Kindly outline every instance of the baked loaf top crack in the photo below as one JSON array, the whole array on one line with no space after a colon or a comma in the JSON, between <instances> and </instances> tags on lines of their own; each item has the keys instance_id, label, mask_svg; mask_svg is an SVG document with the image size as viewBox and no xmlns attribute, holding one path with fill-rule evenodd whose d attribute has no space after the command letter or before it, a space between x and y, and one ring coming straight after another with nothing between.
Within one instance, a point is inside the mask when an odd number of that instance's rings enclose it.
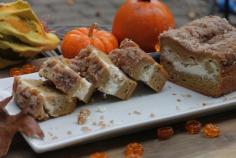
<instances>
[{"instance_id":1,"label":"baked loaf top crack","mask_svg":"<svg viewBox=\"0 0 236 158\"><path fill-rule=\"evenodd\" d=\"M160 35L161 41L167 38L175 41L190 51L194 53L199 53L212 56L216 58L224 65L229 65L236 64L236 44L235 46L236 40L236 28L229 24L227 20L216 16L209 16L196 20L178 29L169 30L165 32Z\"/></svg>"}]
</instances>

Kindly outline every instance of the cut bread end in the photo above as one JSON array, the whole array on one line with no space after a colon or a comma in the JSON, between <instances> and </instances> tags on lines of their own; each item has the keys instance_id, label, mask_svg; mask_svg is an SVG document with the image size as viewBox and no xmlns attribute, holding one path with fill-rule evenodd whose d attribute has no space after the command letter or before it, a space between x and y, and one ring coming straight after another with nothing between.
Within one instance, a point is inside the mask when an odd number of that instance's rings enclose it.
<instances>
[{"instance_id":1,"label":"cut bread end","mask_svg":"<svg viewBox=\"0 0 236 158\"><path fill-rule=\"evenodd\" d=\"M86 103L88 102L92 95L95 89L91 83L74 71L68 66L60 60L55 58L51 58L44 62L40 69L39 74L41 77L44 77L52 82L56 87L58 89L67 94L71 95L71 97L76 97L80 100Z\"/></svg>"},{"instance_id":2,"label":"cut bread end","mask_svg":"<svg viewBox=\"0 0 236 158\"><path fill-rule=\"evenodd\" d=\"M162 48L161 59L161 63L165 68L168 72L169 76L169 80L175 83L190 89L194 90L203 94L209 96L217 97L224 94L220 92L221 79L220 81L220 67L218 62L214 59L209 56L209 57L196 56L190 53L186 53L189 55L182 54L178 51L183 50L178 47L172 46L173 47L167 46L163 46Z\"/></svg>"},{"instance_id":3,"label":"cut bread end","mask_svg":"<svg viewBox=\"0 0 236 158\"><path fill-rule=\"evenodd\" d=\"M113 65L110 65L109 68L109 77L108 81L104 84L99 86L98 90L99 89L102 92L106 94L112 95L124 100L128 99L133 93L137 85L138 84L134 81L130 79L121 72L118 68Z\"/></svg>"},{"instance_id":4,"label":"cut bread end","mask_svg":"<svg viewBox=\"0 0 236 158\"><path fill-rule=\"evenodd\" d=\"M164 86L167 80L167 74L165 70L158 64L149 64L141 68L144 70L139 73L138 79L146 84L155 91L158 92L160 92Z\"/></svg>"},{"instance_id":5,"label":"cut bread end","mask_svg":"<svg viewBox=\"0 0 236 158\"><path fill-rule=\"evenodd\" d=\"M126 39L121 42L120 49L116 49L111 52L109 56L113 63L117 66L128 75L135 80L144 82L144 83L157 92L159 92L163 87L164 86L167 79L167 74L165 70L153 59L141 49L140 50L139 46L134 42L130 40Z\"/></svg>"},{"instance_id":6,"label":"cut bread end","mask_svg":"<svg viewBox=\"0 0 236 158\"><path fill-rule=\"evenodd\" d=\"M76 106L76 99L62 93L58 91L53 88L43 84L45 83L41 80L26 79L22 79L18 77L14 79L13 93L16 104L22 109L26 110L36 119L41 120L45 120L49 118L50 117L57 117L65 115L70 113L74 111Z\"/></svg>"},{"instance_id":7,"label":"cut bread end","mask_svg":"<svg viewBox=\"0 0 236 158\"><path fill-rule=\"evenodd\" d=\"M119 68L114 65L108 56L104 53L98 50L94 47L90 46L83 50L82 50L80 54L74 59L72 59L72 63L71 67L78 72L84 77L93 83L94 86L100 91L106 94L115 96L116 97L122 99L127 99L131 96L134 91L137 84L137 83L126 76Z\"/></svg>"}]
</instances>

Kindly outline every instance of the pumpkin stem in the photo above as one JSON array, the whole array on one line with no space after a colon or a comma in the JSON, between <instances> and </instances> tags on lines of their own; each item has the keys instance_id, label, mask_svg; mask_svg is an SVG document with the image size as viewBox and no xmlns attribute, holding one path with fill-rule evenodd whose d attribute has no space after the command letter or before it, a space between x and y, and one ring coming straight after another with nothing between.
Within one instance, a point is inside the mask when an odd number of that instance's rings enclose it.
<instances>
[{"instance_id":1,"label":"pumpkin stem","mask_svg":"<svg viewBox=\"0 0 236 158\"><path fill-rule=\"evenodd\" d=\"M97 24L95 23L90 26L88 35L89 37L93 37L94 28L95 30L97 28Z\"/></svg>"}]
</instances>

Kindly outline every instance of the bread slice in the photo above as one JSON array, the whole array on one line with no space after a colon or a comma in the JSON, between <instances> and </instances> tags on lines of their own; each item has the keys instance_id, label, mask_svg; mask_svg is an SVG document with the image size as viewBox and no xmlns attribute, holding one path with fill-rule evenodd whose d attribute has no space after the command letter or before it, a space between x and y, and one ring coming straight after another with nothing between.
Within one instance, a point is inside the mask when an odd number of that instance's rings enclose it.
<instances>
[{"instance_id":1,"label":"bread slice","mask_svg":"<svg viewBox=\"0 0 236 158\"><path fill-rule=\"evenodd\" d=\"M151 88L157 92L159 92L163 87L164 86L167 79L167 74L165 70L163 69L161 65L160 65L147 54L142 50L139 47L136 43L128 39L126 39L121 42L120 48L118 49L113 50L109 55L109 56L113 63L126 73L128 75L132 78L138 81L141 81L148 85Z\"/></svg>"},{"instance_id":2,"label":"bread slice","mask_svg":"<svg viewBox=\"0 0 236 158\"><path fill-rule=\"evenodd\" d=\"M160 38L161 48L161 63L168 72L170 76L169 80L177 84L196 91L208 96L218 97L236 90L236 49L235 45L236 41L236 28L229 24L227 20L216 16L208 16L193 21L177 29L169 30L161 34Z\"/></svg>"},{"instance_id":3,"label":"bread slice","mask_svg":"<svg viewBox=\"0 0 236 158\"><path fill-rule=\"evenodd\" d=\"M136 82L128 78L119 68L115 66L106 54L98 50L92 46L88 46L87 48L82 50L76 58L70 60L69 66L75 71L80 73L80 75L84 77L90 82L100 91L106 94L116 96L116 97L124 100L129 98L131 96L135 89L137 84Z\"/></svg>"},{"instance_id":4,"label":"bread slice","mask_svg":"<svg viewBox=\"0 0 236 158\"><path fill-rule=\"evenodd\" d=\"M86 103L88 102L92 95L95 89L93 85L84 78L74 71L60 60L56 58L51 58L46 61L43 64L40 69L39 74L42 77L44 77L52 82L56 87L58 89L67 94L73 96L71 97L76 97L80 100Z\"/></svg>"},{"instance_id":5,"label":"bread slice","mask_svg":"<svg viewBox=\"0 0 236 158\"><path fill-rule=\"evenodd\" d=\"M41 80L26 79L22 79L18 77L14 79L13 92L14 99L17 105L22 109L27 109L28 112L36 119L41 120L45 120L49 118L50 117L57 117L68 114L74 111L76 106L76 99L64 94L57 90L47 85Z\"/></svg>"}]
</instances>

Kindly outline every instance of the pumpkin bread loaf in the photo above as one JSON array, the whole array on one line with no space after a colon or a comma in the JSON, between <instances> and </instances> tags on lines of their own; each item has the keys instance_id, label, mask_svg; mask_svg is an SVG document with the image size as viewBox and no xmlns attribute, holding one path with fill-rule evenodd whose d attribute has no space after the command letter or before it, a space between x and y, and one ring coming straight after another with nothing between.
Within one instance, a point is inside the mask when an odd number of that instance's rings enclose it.
<instances>
[{"instance_id":1,"label":"pumpkin bread loaf","mask_svg":"<svg viewBox=\"0 0 236 158\"><path fill-rule=\"evenodd\" d=\"M70 60L68 64L73 70L79 73L95 86L98 90L106 94L116 96L116 97L124 100L129 98L131 96L135 89L137 84L136 82L128 78L119 68L115 66L106 54L98 50L94 47L93 46L89 46L85 49L81 50L81 51L78 56L77 56L73 59Z\"/></svg>"},{"instance_id":2,"label":"pumpkin bread loaf","mask_svg":"<svg viewBox=\"0 0 236 158\"><path fill-rule=\"evenodd\" d=\"M50 117L57 117L65 115L70 113L74 111L76 106L76 99L64 94L52 87L51 87L41 80L26 79L22 79L18 77L14 79L13 91L14 99L17 105L22 109L27 110L28 113L32 115L35 119L40 120L45 120L49 118Z\"/></svg>"},{"instance_id":3,"label":"pumpkin bread loaf","mask_svg":"<svg viewBox=\"0 0 236 158\"><path fill-rule=\"evenodd\" d=\"M173 29L163 33L160 37L161 47L161 63L170 75L170 80L178 84L209 96L217 97L236 90L236 42L236 29L227 22L227 20L216 16L209 16L194 21L178 29Z\"/></svg>"},{"instance_id":4,"label":"pumpkin bread loaf","mask_svg":"<svg viewBox=\"0 0 236 158\"><path fill-rule=\"evenodd\" d=\"M121 42L120 48L118 49L113 50L109 55L109 56L113 63L117 66L128 75L132 78L138 81L142 81L146 84L151 88L157 92L159 92L163 87L164 86L167 79L167 75L166 71L161 67L163 66L160 65L141 49L139 47L136 43L128 39L126 39Z\"/></svg>"},{"instance_id":5,"label":"pumpkin bread loaf","mask_svg":"<svg viewBox=\"0 0 236 158\"><path fill-rule=\"evenodd\" d=\"M73 96L71 97L76 97L80 100L86 103L88 102L92 95L95 89L91 83L74 71L60 60L55 58L51 58L46 61L43 64L40 69L39 74L42 77L44 77L53 83L56 87L58 89L67 94Z\"/></svg>"}]
</instances>

